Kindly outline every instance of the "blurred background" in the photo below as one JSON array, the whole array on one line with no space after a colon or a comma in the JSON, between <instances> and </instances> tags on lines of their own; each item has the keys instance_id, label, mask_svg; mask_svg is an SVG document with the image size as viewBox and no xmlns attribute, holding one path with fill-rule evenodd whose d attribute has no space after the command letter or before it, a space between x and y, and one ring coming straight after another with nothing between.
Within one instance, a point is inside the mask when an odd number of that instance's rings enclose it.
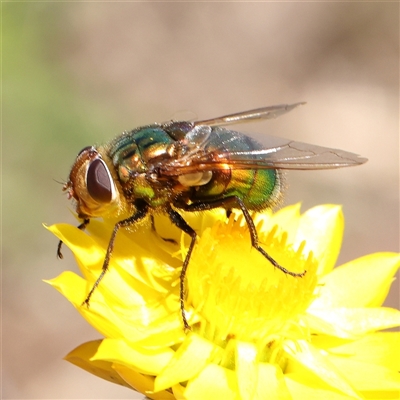
<instances>
[{"instance_id":1,"label":"blurred background","mask_svg":"<svg viewBox=\"0 0 400 400\"><path fill-rule=\"evenodd\" d=\"M78 271L67 249L63 262L56 259L57 240L41 226L61 222L76 223L60 184L66 179L76 155L84 146L105 142L124 130L150 123L180 118L207 118L269 105L307 101L307 105L275 120L239 126L241 131L273 135L355 152L369 158L369 162L361 167L319 172L291 172L287 174L288 187L285 204L302 201L303 210L321 203L342 203L346 221L345 237L338 265L366 254L379 251L399 251L399 4L374 2L302 3L154 3L98 2L66 3L2 3L3 42L2 65L3 134L2 143L3 162L2 183L3 348L2 399L143 398L128 390L98 379L62 360L64 355L81 343L100 337L60 294L41 281L56 276L66 269ZM395 281L386 304L399 307L399 288Z\"/></svg>"}]
</instances>

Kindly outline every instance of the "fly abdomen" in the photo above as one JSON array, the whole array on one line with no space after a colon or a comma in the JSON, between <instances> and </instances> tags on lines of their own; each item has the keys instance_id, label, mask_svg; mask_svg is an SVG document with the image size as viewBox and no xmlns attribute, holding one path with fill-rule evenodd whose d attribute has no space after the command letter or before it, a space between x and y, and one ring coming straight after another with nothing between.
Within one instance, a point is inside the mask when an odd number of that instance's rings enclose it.
<instances>
[{"instance_id":1,"label":"fly abdomen","mask_svg":"<svg viewBox=\"0 0 400 400\"><path fill-rule=\"evenodd\" d=\"M279 199L279 195L281 187L281 181L279 172L273 169L267 170L240 170L232 168L213 171L213 176L209 183L205 185L196 187L191 197L191 202L216 200L234 196L240 198L248 209L253 210L261 210L276 204Z\"/></svg>"}]
</instances>

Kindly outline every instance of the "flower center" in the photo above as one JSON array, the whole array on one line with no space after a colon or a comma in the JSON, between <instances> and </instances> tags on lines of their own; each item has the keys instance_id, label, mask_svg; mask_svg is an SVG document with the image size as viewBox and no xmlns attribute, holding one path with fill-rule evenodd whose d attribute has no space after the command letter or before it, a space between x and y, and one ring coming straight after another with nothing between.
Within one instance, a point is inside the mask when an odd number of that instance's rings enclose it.
<instances>
[{"instance_id":1,"label":"flower center","mask_svg":"<svg viewBox=\"0 0 400 400\"><path fill-rule=\"evenodd\" d=\"M251 246L250 237L247 226L242 219L235 220L232 215L227 223L218 222L211 228L207 228L202 234L193 252L187 275L188 298L186 304L191 304L200 317L201 330L211 332L214 338L218 337L222 340L231 337L241 340L267 342L274 339L278 331L287 337L292 335L289 331L297 329L298 317L308 306L313 298L313 294L316 283L316 270L317 264L311 253L306 258L302 253L304 243L295 251L291 245L286 243L286 233L277 236L275 228L265 234L261 229L259 233L260 244L280 265L293 272L308 271L303 277L294 277L284 273L276 268L261 254Z\"/></svg>"}]
</instances>

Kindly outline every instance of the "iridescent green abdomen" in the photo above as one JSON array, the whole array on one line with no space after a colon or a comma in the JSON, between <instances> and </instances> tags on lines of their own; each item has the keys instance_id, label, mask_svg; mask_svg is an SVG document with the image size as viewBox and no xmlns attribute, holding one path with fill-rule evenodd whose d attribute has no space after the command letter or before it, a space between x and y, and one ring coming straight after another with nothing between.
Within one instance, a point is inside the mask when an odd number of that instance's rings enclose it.
<instances>
[{"instance_id":1,"label":"iridescent green abdomen","mask_svg":"<svg viewBox=\"0 0 400 400\"><path fill-rule=\"evenodd\" d=\"M213 171L213 177L209 183L199 187L193 192L192 201L204 201L236 196L243 200L247 208L254 210L260 210L276 204L279 199L281 184L280 174L278 170L272 169L240 169L235 166L235 162L230 160L229 156L227 156L226 163L228 169ZM209 141L205 150L209 152L232 154L233 159L236 152L248 152L256 150L262 150L263 148L258 142L249 137L238 132L232 131L220 127L211 128L212 130ZM252 154L250 157L257 161L257 159L265 158L265 155Z\"/></svg>"}]
</instances>

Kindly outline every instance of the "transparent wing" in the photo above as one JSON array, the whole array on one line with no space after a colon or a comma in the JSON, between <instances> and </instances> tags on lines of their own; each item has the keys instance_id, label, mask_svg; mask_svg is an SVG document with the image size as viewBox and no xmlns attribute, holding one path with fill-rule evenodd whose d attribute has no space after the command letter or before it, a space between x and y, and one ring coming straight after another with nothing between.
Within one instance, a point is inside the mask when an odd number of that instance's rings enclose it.
<instances>
[{"instance_id":1,"label":"transparent wing","mask_svg":"<svg viewBox=\"0 0 400 400\"><path fill-rule=\"evenodd\" d=\"M364 163L368 160L350 152L299 142L271 136L265 136L262 144L242 133L219 127L212 128L208 126L196 126L184 139L176 145L181 149L177 152L180 156L161 165L159 170L161 175L174 176L202 171L228 169L284 169L307 170L330 169L359 165Z\"/></svg>"},{"instance_id":2,"label":"transparent wing","mask_svg":"<svg viewBox=\"0 0 400 400\"><path fill-rule=\"evenodd\" d=\"M220 154L219 157L225 158L235 165L236 168L248 169L257 168L290 169L296 169L300 170L307 169L331 169L359 165L364 163L368 160L353 153L337 149L327 148L325 147L287 140L278 145L259 150L243 151L238 151L228 154Z\"/></svg>"},{"instance_id":3,"label":"transparent wing","mask_svg":"<svg viewBox=\"0 0 400 400\"><path fill-rule=\"evenodd\" d=\"M292 110L298 106L306 104L306 102L299 102L291 105L285 104L266 107L245 111L207 120L197 121L193 122L195 126L203 125L212 126L220 126L233 124L252 121L263 119L271 119L276 118Z\"/></svg>"}]
</instances>

